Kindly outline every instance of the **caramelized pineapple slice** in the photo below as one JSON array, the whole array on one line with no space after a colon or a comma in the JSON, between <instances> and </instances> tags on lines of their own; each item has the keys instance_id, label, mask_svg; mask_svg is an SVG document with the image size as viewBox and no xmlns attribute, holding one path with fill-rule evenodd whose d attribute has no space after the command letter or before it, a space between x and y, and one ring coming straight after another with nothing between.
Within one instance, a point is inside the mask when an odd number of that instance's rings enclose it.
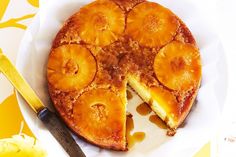
<instances>
[{"instance_id":1,"label":"caramelized pineapple slice","mask_svg":"<svg viewBox=\"0 0 236 157\"><path fill-rule=\"evenodd\" d=\"M149 47L160 47L166 44L172 40L176 33L179 26L179 22L176 16L169 10L156 3L150 2L144 2L133 8L133 10L128 14L127 23L126 34L131 36L133 39L138 41L141 45Z\"/></svg>"},{"instance_id":2,"label":"caramelized pineapple slice","mask_svg":"<svg viewBox=\"0 0 236 157\"><path fill-rule=\"evenodd\" d=\"M109 44L113 42L118 39L119 36L123 33L125 25L125 19L124 14L117 4L116 6L114 2L107 0L98 0L94 2L87 5L80 9L80 10L75 16L75 21L77 21L79 32L81 39L90 44L100 46L104 46Z\"/></svg>"},{"instance_id":3,"label":"caramelized pineapple slice","mask_svg":"<svg viewBox=\"0 0 236 157\"><path fill-rule=\"evenodd\" d=\"M154 70L157 77L160 82L167 87L174 90L187 90L191 88L192 87L197 87L199 84L201 77L201 66L200 55L198 49L194 46L190 44L174 41L162 48L156 56L155 58L154 65Z\"/></svg>"},{"instance_id":4,"label":"caramelized pineapple slice","mask_svg":"<svg viewBox=\"0 0 236 157\"><path fill-rule=\"evenodd\" d=\"M178 118L181 112L181 107L178 103L176 98L170 91L165 89L161 87L152 87L150 90L152 98L152 102L151 107L158 115L161 119L167 123L171 128L175 128L178 124L176 124L178 120Z\"/></svg>"},{"instance_id":5,"label":"caramelized pineapple slice","mask_svg":"<svg viewBox=\"0 0 236 157\"><path fill-rule=\"evenodd\" d=\"M121 98L116 94L110 90L106 89L94 89L89 91L88 91L81 95L74 106L73 110L74 118L78 131L88 140L101 145L108 148L112 148L116 150L126 150L125 128L126 118L126 106L122 102Z\"/></svg>"},{"instance_id":6,"label":"caramelized pineapple slice","mask_svg":"<svg viewBox=\"0 0 236 157\"><path fill-rule=\"evenodd\" d=\"M95 59L88 49L85 48L79 45L73 44L69 44L71 45L64 45L52 50L52 51L49 56L47 72L47 75L49 83L54 87L63 91L67 91L76 90L82 89L90 84L93 80L95 76L97 67Z\"/></svg>"}]
</instances>

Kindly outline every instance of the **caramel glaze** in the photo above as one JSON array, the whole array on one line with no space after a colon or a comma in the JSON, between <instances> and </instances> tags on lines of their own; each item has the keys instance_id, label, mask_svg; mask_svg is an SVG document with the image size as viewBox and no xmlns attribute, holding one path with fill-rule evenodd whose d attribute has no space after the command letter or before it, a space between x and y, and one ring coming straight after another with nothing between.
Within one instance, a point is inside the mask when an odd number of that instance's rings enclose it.
<instances>
[{"instance_id":1,"label":"caramel glaze","mask_svg":"<svg viewBox=\"0 0 236 157\"><path fill-rule=\"evenodd\" d=\"M175 129L171 129L167 126L165 122L156 115L152 115L149 117L149 121L154 124L159 128L167 130L166 133L167 136L174 136L176 134L176 130Z\"/></svg>"},{"instance_id":2,"label":"caramel glaze","mask_svg":"<svg viewBox=\"0 0 236 157\"><path fill-rule=\"evenodd\" d=\"M149 121L159 127L159 128L166 129L168 128L164 121L163 121L156 115L152 115L149 117Z\"/></svg>"},{"instance_id":3,"label":"caramel glaze","mask_svg":"<svg viewBox=\"0 0 236 157\"><path fill-rule=\"evenodd\" d=\"M126 93L127 93L127 99L129 100L133 98L133 95L132 94L128 89Z\"/></svg>"},{"instance_id":4,"label":"caramel glaze","mask_svg":"<svg viewBox=\"0 0 236 157\"><path fill-rule=\"evenodd\" d=\"M148 104L144 102L142 103L141 104L137 106L136 110L140 115L144 116L150 114L152 111Z\"/></svg>"},{"instance_id":5,"label":"caramel glaze","mask_svg":"<svg viewBox=\"0 0 236 157\"><path fill-rule=\"evenodd\" d=\"M134 124L133 120L132 115L128 115L126 121L126 137L128 141L128 148L132 148L136 143L138 143L142 142L145 138L145 133L143 132L134 132L132 135L131 132L134 128Z\"/></svg>"}]
</instances>

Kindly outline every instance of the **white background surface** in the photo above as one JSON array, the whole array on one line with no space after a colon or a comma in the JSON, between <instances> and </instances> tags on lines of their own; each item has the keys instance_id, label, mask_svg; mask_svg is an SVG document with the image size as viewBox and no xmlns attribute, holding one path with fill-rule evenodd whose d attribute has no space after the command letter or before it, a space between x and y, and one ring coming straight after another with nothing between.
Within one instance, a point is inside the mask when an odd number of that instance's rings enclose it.
<instances>
[{"instance_id":1,"label":"white background surface","mask_svg":"<svg viewBox=\"0 0 236 157\"><path fill-rule=\"evenodd\" d=\"M197 3L201 3L205 11L204 12L207 18L213 29L218 31L222 41L226 55L228 67L228 86L227 97L223 114L222 123L219 136L216 142L219 142L217 153L220 157L222 156L231 157L235 157L236 151L236 142L226 142L228 141L223 139L226 137L236 137L236 83L235 84L236 78L236 31L236 0L193 0ZM17 38L21 38L23 34L23 30L14 30L10 31L3 35L0 29L0 46L5 48L4 51L10 58L14 63L16 58L16 54L18 50L19 43L18 40L11 40L11 37ZM4 100L8 95L12 94L12 87L1 75L0 80L0 102ZM7 13L5 18L14 12L17 16L19 15L17 10L25 10L26 6L22 6L18 0L14 0L20 4L16 8L12 8L8 9ZM216 152L213 152L212 156L216 157ZM11 36L12 33L15 36ZM31 7L27 9L32 9Z\"/></svg>"},{"instance_id":2,"label":"white background surface","mask_svg":"<svg viewBox=\"0 0 236 157\"><path fill-rule=\"evenodd\" d=\"M227 98L225 104L225 108L223 114L221 129L221 131L219 139L219 156L221 157L225 156L226 157L232 157L236 155L236 142L227 142L229 141L224 139L227 138L231 138L235 139L236 135L236 10L235 5L236 7L236 1L234 0L219 0L217 4L218 14L219 18L217 19L219 32L227 56L228 72L229 77L228 78L228 85Z\"/></svg>"}]
</instances>

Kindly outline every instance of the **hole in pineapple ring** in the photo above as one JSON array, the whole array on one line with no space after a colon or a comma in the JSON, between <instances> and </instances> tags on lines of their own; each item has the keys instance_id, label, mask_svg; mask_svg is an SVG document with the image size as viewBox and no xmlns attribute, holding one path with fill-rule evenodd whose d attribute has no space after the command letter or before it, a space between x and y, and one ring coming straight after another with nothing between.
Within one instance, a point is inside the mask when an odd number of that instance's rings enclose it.
<instances>
[{"instance_id":1,"label":"hole in pineapple ring","mask_svg":"<svg viewBox=\"0 0 236 157\"><path fill-rule=\"evenodd\" d=\"M146 16L145 17L143 21L143 24L144 30L151 32L157 32L159 28L158 27L158 26L160 23L157 16L153 14L150 14Z\"/></svg>"},{"instance_id":2,"label":"hole in pineapple ring","mask_svg":"<svg viewBox=\"0 0 236 157\"><path fill-rule=\"evenodd\" d=\"M183 57L176 57L172 60L171 60L170 64L171 68L173 71L173 72L177 72L184 69L184 68L186 64L186 63Z\"/></svg>"},{"instance_id":3,"label":"hole in pineapple ring","mask_svg":"<svg viewBox=\"0 0 236 157\"><path fill-rule=\"evenodd\" d=\"M100 31L106 30L108 27L108 23L106 15L102 14L104 13L99 12L98 13L94 15L92 19L92 23L93 23L95 28Z\"/></svg>"},{"instance_id":4,"label":"hole in pineapple ring","mask_svg":"<svg viewBox=\"0 0 236 157\"><path fill-rule=\"evenodd\" d=\"M104 120L108 119L107 118L107 116L106 105L105 105L101 103L97 103L92 105L91 106L91 107L93 111L94 115L99 121Z\"/></svg>"},{"instance_id":5,"label":"hole in pineapple ring","mask_svg":"<svg viewBox=\"0 0 236 157\"><path fill-rule=\"evenodd\" d=\"M64 64L63 68L62 72L64 73L62 74L74 75L78 74L79 68L78 64L72 59L70 59Z\"/></svg>"}]
</instances>

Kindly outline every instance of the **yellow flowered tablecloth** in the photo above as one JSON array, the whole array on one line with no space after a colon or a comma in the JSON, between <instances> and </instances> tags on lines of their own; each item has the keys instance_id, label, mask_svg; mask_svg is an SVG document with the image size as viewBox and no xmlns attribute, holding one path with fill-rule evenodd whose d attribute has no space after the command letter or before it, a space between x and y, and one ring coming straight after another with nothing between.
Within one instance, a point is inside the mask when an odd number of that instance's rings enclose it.
<instances>
[{"instance_id":1,"label":"yellow flowered tablecloth","mask_svg":"<svg viewBox=\"0 0 236 157\"><path fill-rule=\"evenodd\" d=\"M14 63L15 61L20 42L25 30L30 23L31 20L34 16L38 9L39 5L39 0L0 0L0 47ZM20 129L24 133L30 136L34 136L33 134L25 122L23 117L20 111L17 101L16 96L12 87L8 81L0 74L0 138L7 138L19 133ZM210 157L210 143L207 143L194 157Z\"/></svg>"}]
</instances>

